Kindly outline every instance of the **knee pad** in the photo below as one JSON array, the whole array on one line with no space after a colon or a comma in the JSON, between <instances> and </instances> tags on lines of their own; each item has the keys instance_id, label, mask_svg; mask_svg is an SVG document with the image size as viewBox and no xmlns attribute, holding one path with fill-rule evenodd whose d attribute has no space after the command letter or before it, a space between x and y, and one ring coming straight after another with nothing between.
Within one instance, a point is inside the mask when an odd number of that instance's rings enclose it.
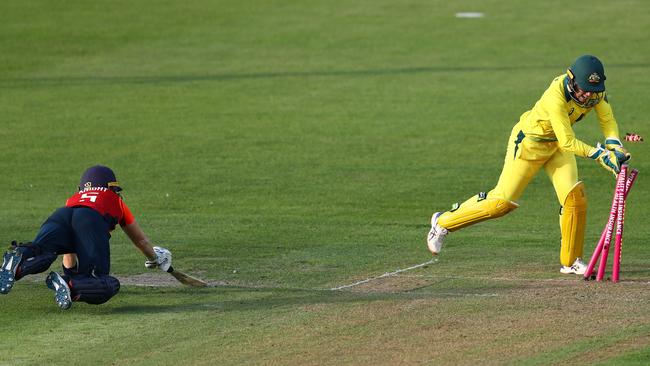
<instances>
[{"instance_id":1,"label":"knee pad","mask_svg":"<svg viewBox=\"0 0 650 366\"><path fill-rule=\"evenodd\" d=\"M42 249L30 241L25 243L21 242L13 241L11 242L11 248L9 249L15 250L19 250L22 254L23 258L28 258L43 254Z\"/></svg>"},{"instance_id":2,"label":"knee pad","mask_svg":"<svg viewBox=\"0 0 650 366\"><path fill-rule=\"evenodd\" d=\"M450 211L443 213L438 220L438 224L449 231L454 231L479 222L494 218L500 217L519 207L515 202L498 198L488 198L486 192L481 192L460 205L455 204Z\"/></svg>"},{"instance_id":3,"label":"knee pad","mask_svg":"<svg viewBox=\"0 0 650 366\"><path fill-rule=\"evenodd\" d=\"M69 283L72 294L73 301L85 302L91 304L100 304L104 303L117 294L120 288L120 284L118 279L112 276L104 275L96 277L89 275L78 275L70 277Z\"/></svg>"},{"instance_id":4,"label":"knee pad","mask_svg":"<svg viewBox=\"0 0 650 366\"><path fill-rule=\"evenodd\" d=\"M571 266L577 257L583 257L584 237L586 222L587 200L583 182L578 182L567 195L564 204L561 208L559 217L561 233L561 242L560 261L563 266Z\"/></svg>"},{"instance_id":5,"label":"knee pad","mask_svg":"<svg viewBox=\"0 0 650 366\"><path fill-rule=\"evenodd\" d=\"M48 270L51 265L56 259L57 255L53 253L43 253L38 255L26 258L24 256L21 262L17 269L15 278L17 280L27 275L40 273Z\"/></svg>"}]
</instances>

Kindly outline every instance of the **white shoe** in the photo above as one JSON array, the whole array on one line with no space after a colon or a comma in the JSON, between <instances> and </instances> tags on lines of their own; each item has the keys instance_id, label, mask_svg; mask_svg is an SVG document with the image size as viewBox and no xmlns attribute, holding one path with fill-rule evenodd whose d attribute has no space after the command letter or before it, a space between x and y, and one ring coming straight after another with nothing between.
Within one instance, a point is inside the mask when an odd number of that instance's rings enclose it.
<instances>
[{"instance_id":1,"label":"white shoe","mask_svg":"<svg viewBox=\"0 0 650 366\"><path fill-rule=\"evenodd\" d=\"M586 272L587 266L581 259L582 258L577 258L574 262L570 267L564 266L561 267L560 272L564 274L573 274L582 275Z\"/></svg>"},{"instance_id":2,"label":"white shoe","mask_svg":"<svg viewBox=\"0 0 650 366\"><path fill-rule=\"evenodd\" d=\"M433 255L437 255L441 250L444 238L448 234L448 230L444 228L437 224L439 216L443 213L441 212L437 212L432 215L431 222L431 228L428 234L427 239L427 243L428 249Z\"/></svg>"}]
</instances>

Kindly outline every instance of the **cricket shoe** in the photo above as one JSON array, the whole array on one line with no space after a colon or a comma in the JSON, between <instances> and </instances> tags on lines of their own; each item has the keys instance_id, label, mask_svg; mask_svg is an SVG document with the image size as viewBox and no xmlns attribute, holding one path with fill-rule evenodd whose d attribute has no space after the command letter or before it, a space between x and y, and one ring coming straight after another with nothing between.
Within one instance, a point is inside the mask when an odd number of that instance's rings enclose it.
<instances>
[{"instance_id":1,"label":"cricket shoe","mask_svg":"<svg viewBox=\"0 0 650 366\"><path fill-rule=\"evenodd\" d=\"M428 234L427 239L427 243L428 249L433 255L437 255L441 250L444 238L448 234L448 230L438 225L438 219L443 212L437 212L432 215L431 222L431 228Z\"/></svg>"},{"instance_id":2,"label":"cricket shoe","mask_svg":"<svg viewBox=\"0 0 650 366\"><path fill-rule=\"evenodd\" d=\"M12 249L14 250L9 250L4 254L3 263L0 269L0 294L8 294L12 288L15 281L15 277L17 268L22 258L22 251L18 249Z\"/></svg>"},{"instance_id":3,"label":"cricket shoe","mask_svg":"<svg viewBox=\"0 0 650 366\"><path fill-rule=\"evenodd\" d=\"M587 266L580 258L577 258L574 262L570 267L566 266L562 266L560 270L561 273L566 274L573 274L582 275L586 272Z\"/></svg>"},{"instance_id":4,"label":"cricket shoe","mask_svg":"<svg viewBox=\"0 0 650 366\"><path fill-rule=\"evenodd\" d=\"M46 285L55 292L55 300L57 304L61 309L65 310L69 309L72 305L71 290L66 282L58 273L54 272L50 272L46 279Z\"/></svg>"}]
</instances>

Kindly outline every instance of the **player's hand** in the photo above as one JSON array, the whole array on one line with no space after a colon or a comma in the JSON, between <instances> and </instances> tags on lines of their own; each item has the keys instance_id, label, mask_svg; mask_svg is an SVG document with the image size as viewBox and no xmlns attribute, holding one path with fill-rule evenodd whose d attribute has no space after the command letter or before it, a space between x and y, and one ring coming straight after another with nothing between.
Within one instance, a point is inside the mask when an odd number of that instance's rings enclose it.
<instances>
[{"instance_id":1,"label":"player's hand","mask_svg":"<svg viewBox=\"0 0 650 366\"><path fill-rule=\"evenodd\" d=\"M620 165L626 162L631 159L631 154L623 147L621 142L619 139L612 137L608 137L605 142L605 146L608 150L617 152L617 157L619 165Z\"/></svg>"},{"instance_id":2,"label":"player's hand","mask_svg":"<svg viewBox=\"0 0 650 366\"><path fill-rule=\"evenodd\" d=\"M145 267L151 269L156 267L166 272L170 268L172 260L172 255L170 251L164 248L160 247L153 247L156 257L155 259L147 259L145 262Z\"/></svg>"},{"instance_id":3,"label":"player's hand","mask_svg":"<svg viewBox=\"0 0 650 366\"><path fill-rule=\"evenodd\" d=\"M620 167L619 158L616 151L612 151L605 149L601 143L598 143L589 153L589 157L599 162L601 166L613 173L615 178L620 171Z\"/></svg>"}]
</instances>

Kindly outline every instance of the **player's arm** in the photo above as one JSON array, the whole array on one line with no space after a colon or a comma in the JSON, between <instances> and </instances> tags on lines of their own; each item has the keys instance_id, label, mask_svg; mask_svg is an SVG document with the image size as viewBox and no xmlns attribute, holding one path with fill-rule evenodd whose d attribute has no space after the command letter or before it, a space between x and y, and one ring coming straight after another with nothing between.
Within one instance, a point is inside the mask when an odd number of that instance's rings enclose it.
<instances>
[{"instance_id":1,"label":"player's arm","mask_svg":"<svg viewBox=\"0 0 650 366\"><path fill-rule=\"evenodd\" d=\"M123 216L120 221L120 225L132 242L147 258L145 262L145 267L150 269L157 267L166 272L171 266L171 252L165 248L152 246L150 241L138 224L127 205L122 201L120 201Z\"/></svg>"},{"instance_id":2,"label":"player's arm","mask_svg":"<svg viewBox=\"0 0 650 366\"><path fill-rule=\"evenodd\" d=\"M602 132L605 138L605 147L609 150L617 152L618 156L623 158L619 161L620 165L631 158L630 153L624 148L620 138L618 125L613 115L613 112L611 106L608 102L607 97L606 97L598 103L594 108L597 114Z\"/></svg>"},{"instance_id":3,"label":"player's arm","mask_svg":"<svg viewBox=\"0 0 650 366\"><path fill-rule=\"evenodd\" d=\"M171 266L171 252L165 248L153 246L136 221L134 220L129 224L121 226L123 230L131 240L136 247L147 257L145 264L145 268L155 268L157 267L166 272Z\"/></svg>"},{"instance_id":4,"label":"player's arm","mask_svg":"<svg viewBox=\"0 0 650 366\"><path fill-rule=\"evenodd\" d=\"M562 99L550 97L546 95L543 101L551 119L551 123L557 139L559 148L563 150L572 152L576 155L590 158L598 162L602 167L616 175L620 170L621 161L619 152L611 151L606 149L598 143L595 147L587 144L576 138L570 123L569 118L564 109Z\"/></svg>"},{"instance_id":5,"label":"player's arm","mask_svg":"<svg viewBox=\"0 0 650 366\"><path fill-rule=\"evenodd\" d=\"M609 105L607 97L606 97L598 103L594 108L598 117L601 130L602 130L603 134L606 139L610 138L614 138L620 141L619 129L610 104Z\"/></svg>"},{"instance_id":6,"label":"player's arm","mask_svg":"<svg viewBox=\"0 0 650 366\"><path fill-rule=\"evenodd\" d=\"M132 221L131 223L127 225L121 226L123 230L134 244L148 259L152 260L156 260L156 254L151 243L149 239L145 234L136 221Z\"/></svg>"},{"instance_id":7,"label":"player's arm","mask_svg":"<svg viewBox=\"0 0 650 366\"><path fill-rule=\"evenodd\" d=\"M589 153L593 148L593 147L576 138L569 119L564 107L564 102L561 96L556 96L545 94L542 100L543 105L548 113L553 130L558 141L558 147L562 150L572 152L576 155L584 157L589 157Z\"/></svg>"}]
</instances>

